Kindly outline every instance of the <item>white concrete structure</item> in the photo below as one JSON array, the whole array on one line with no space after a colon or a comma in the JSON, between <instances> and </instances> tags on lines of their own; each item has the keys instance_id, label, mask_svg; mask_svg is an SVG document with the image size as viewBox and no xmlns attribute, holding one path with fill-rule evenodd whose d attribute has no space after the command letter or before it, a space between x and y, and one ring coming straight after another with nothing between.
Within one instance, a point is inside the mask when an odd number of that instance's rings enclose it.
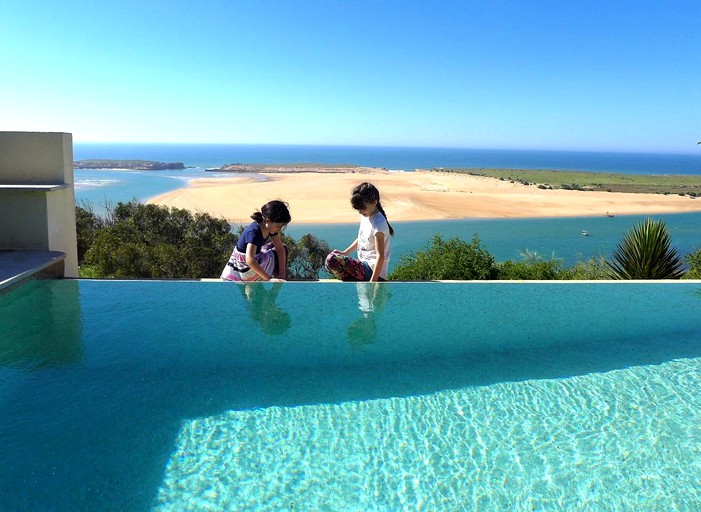
<instances>
[{"instance_id":1,"label":"white concrete structure","mask_svg":"<svg viewBox=\"0 0 701 512\"><path fill-rule=\"evenodd\" d=\"M66 277L77 277L78 273L72 138L71 134L63 133L0 132L0 251L48 251L64 253L62 275Z\"/></svg>"}]
</instances>

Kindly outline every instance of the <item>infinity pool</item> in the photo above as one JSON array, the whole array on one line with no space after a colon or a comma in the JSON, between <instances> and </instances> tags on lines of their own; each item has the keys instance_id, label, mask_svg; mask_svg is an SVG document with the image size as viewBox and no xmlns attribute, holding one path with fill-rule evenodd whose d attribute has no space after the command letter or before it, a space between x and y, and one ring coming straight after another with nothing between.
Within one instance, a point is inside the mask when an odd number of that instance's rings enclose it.
<instances>
[{"instance_id":1,"label":"infinity pool","mask_svg":"<svg viewBox=\"0 0 701 512\"><path fill-rule=\"evenodd\" d=\"M227 282L32 281L0 296L0 510L524 510L698 510L701 501L701 283L402 283L366 284L300 283L236 285Z\"/></svg>"}]
</instances>

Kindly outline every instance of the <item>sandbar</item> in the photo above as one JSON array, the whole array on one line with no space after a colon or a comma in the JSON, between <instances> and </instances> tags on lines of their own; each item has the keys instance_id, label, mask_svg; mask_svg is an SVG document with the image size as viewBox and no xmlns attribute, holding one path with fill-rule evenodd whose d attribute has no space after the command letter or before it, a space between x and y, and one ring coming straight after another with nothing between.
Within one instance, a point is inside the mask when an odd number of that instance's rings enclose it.
<instances>
[{"instance_id":1,"label":"sandbar","mask_svg":"<svg viewBox=\"0 0 701 512\"><path fill-rule=\"evenodd\" d=\"M201 212L224 218L235 224L250 223L250 215L269 200L280 199L288 202L294 223L322 224L339 223L357 223L358 215L350 206L350 190L363 181L371 181L380 191L382 204L390 221L409 221L484 218L523 218L595 216L637 214L684 213L701 212L701 201L678 195L622 193L601 191L551 190L487 177L435 171L391 172L379 171L372 173L321 173L317 172L265 173L257 177L243 176L194 179L187 187L151 198L146 202Z\"/></svg>"}]
</instances>

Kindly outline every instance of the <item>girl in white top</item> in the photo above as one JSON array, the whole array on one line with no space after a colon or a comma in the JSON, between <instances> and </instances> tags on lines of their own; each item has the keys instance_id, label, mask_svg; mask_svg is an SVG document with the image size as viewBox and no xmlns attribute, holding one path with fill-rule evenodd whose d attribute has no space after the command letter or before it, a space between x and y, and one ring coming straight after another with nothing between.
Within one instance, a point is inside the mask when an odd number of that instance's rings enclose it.
<instances>
[{"instance_id":1,"label":"girl in white top","mask_svg":"<svg viewBox=\"0 0 701 512\"><path fill-rule=\"evenodd\" d=\"M345 281L370 281L374 282L386 280L391 251L391 242L390 238L395 232L389 223L380 201L380 195L378 189L370 183L365 182L353 188L351 200L352 207L361 214L358 236L348 248L343 251L335 250L326 257L326 270L332 275ZM357 259L348 256L357 249Z\"/></svg>"}]
</instances>

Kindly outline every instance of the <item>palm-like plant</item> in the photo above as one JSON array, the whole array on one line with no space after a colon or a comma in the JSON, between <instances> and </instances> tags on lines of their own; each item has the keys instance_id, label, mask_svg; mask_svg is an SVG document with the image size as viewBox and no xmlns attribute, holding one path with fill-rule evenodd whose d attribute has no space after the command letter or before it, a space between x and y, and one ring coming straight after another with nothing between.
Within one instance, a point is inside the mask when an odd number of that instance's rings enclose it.
<instances>
[{"instance_id":1,"label":"palm-like plant","mask_svg":"<svg viewBox=\"0 0 701 512\"><path fill-rule=\"evenodd\" d=\"M671 247L671 238L665 223L648 218L631 228L613 253L613 262L606 261L607 271L608 276L613 279L679 279L684 274L682 261L675 248Z\"/></svg>"}]
</instances>

